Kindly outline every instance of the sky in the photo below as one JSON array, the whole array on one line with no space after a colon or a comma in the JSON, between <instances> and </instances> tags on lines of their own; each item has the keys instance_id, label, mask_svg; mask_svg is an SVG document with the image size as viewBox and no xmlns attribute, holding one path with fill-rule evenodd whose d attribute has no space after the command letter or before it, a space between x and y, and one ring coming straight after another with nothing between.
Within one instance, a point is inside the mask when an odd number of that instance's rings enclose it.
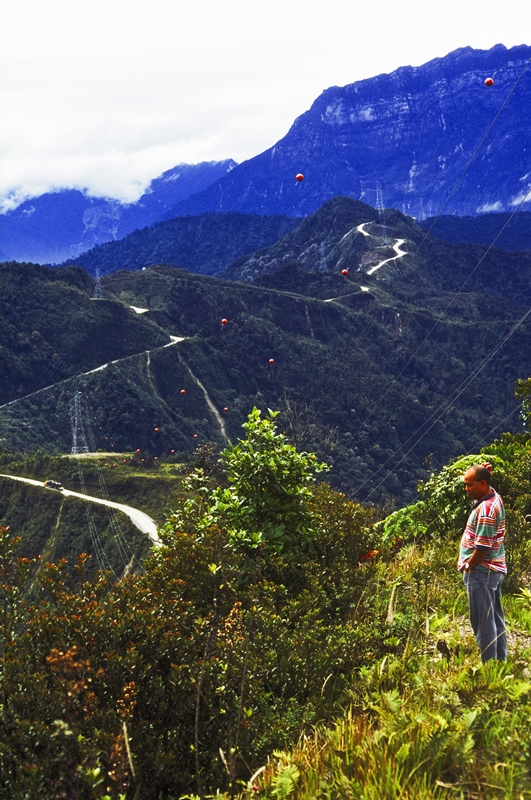
<instances>
[{"instance_id":1,"label":"sky","mask_svg":"<svg viewBox=\"0 0 531 800\"><path fill-rule=\"evenodd\" d=\"M90 194L132 202L140 196L152 178L175 165L231 158L240 163L273 145L326 87L347 84L407 65L419 65L465 45L486 50L500 42L508 47L530 43L531 13L524 0L446 0L445 4L414 0L144 0L3 0L0 16L0 158L0 202L5 211L28 197L63 188L79 188Z\"/></svg>"}]
</instances>

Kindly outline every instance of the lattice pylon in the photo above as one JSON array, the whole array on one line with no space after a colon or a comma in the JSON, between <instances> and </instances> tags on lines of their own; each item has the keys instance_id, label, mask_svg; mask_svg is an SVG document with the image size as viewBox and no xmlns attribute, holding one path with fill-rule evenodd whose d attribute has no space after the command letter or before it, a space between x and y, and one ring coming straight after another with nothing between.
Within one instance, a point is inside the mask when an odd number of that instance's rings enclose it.
<instances>
[{"instance_id":1,"label":"lattice pylon","mask_svg":"<svg viewBox=\"0 0 531 800\"><path fill-rule=\"evenodd\" d=\"M386 245L388 244L386 228L385 213L385 209L383 203L383 199L381 186L381 182L377 180L376 185L376 208L378 212L382 231L382 245Z\"/></svg>"},{"instance_id":2,"label":"lattice pylon","mask_svg":"<svg viewBox=\"0 0 531 800\"><path fill-rule=\"evenodd\" d=\"M93 299L103 299L103 296L101 287L100 272L98 267L96 270L96 280L94 290Z\"/></svg>"},{"instance_id":3,"label":"lattice pylon","mask_svg":"<svg viewBox=\"0 0 531 800\"><path fill-rule=\"evenodd\" d=\"M72 437L73 441L71 455L77 455L81 453L88 453L89 449L84 430L82 411L81 404L82 392L76 392L72 401L70 417L71 421Z\"/></svg>"}]
</instances>

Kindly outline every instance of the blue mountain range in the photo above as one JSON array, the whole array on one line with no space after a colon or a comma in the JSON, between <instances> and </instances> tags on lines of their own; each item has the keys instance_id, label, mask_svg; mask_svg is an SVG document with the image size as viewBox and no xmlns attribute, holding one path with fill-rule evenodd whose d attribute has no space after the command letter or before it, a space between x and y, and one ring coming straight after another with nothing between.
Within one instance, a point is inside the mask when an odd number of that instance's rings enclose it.
<instances>
[{"instance_id":1,"label":"blue mountain range","mask_svg":"<svg viewBox=\"0 0 531 800\"><path fill-rule=\"evenodd\" d=\"M321 93L309 110L296 119L286 136L263 153L243 163L202 192L175 205L171 214L180 215L220 211L307 216L334 196L347 196L378 206L378 193L384 206L397 209L420 220L441 213L472 217L482 213L511 211L531 186L531 68L525 69L531 58L531 46L496 46L487 51L465 47L415 68L409 66L343 87L332 87ZM488 87L483 81L492 76L495 85ZM303 173L305 180L297 183L296 174Z\"/></svg>"},{"instance_id":2,"label":"blue mountain range","mask_svg":"<svg viewBox=\"0 0 531 800\"><path fill-rule=\"evenodd\" d=\"M65 262L104 242L121 239L132 231L177 217L227 212L300 218L311 214L336 195L345 196L376 206L393 207L420 220L440 214L474 217L494 212L512 212L531 188L531 67L531 47L523 45L509 49L500 44L487 51L465 47L418 67L404 66L395 71L341 87L330 87L317 98L309 110L296 119L286 136L266 151L239 165L229 161L177 166L155 179L138 203L125 205L114 200L93 198L74 190L46 194L28 201L0 217L2 239L0 259L52 263ZM486 77L493 77L494 85L485 86ZM531 197L521 208L531 209ZM301 172L305 180L294 179Z\"/></svg>"},{"instance_id":3,"label":"blue mountain range","mask_svg":"<svg viewBox=\"0 0 531 800\"><path fill-rule=\"evenodd\" d=\"M233 160L217 162L205 162L194 165L181 164L167 171L152 181L146 191L136 203L125 204L113 199L91 197L78 190L66 190L48 193L26 201L14 210L0 216L0 260L55 264L72 259L102 243L121 239L133 231L150 226L166 216L175 203L202 190L218 178L228 173L236 165Z\"/></svg>"}]
</instances>

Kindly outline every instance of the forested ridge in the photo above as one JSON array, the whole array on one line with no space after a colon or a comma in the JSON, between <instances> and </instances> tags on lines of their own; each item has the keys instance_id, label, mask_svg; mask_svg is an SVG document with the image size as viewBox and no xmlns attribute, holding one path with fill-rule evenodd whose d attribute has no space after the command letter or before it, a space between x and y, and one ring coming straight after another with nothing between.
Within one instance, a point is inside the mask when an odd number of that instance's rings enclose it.
<instances>
[{"instance_id":1,"label":"forested ridge","mask_svg":"<svg viewBox=\"0 0 531 800\"><path fill-rule=\"evenodd\" d=\"M102 276L119 270L137 270L161 263L187 269L194 273L219 276L234 259L272 244L300 222L281 215L265 217L257 215L238 213L227 213L179 217L157 223L133 232L118 241L112 241L96 247L66 263L82 267L94 276L98 269Z\"/></svg>"},{"instance_id":2,"label":"forested ridge","mask_svg":"<svg viewBox=\"0 0 531 800\"><path fill-rule=\"evenodd\" d=\"M474 242L480 244L490 245L496 237L496 246L508 250L527 250L531 248L531 211L521 211L516 215L505 213L488 213L475 217L462 217L443 215L436 219L428 218L419 222L422 228L446 241L453 242Z\"/></svg>"},{"instance_id":3,"label":"forested ridge","mask_svg":"<svg viewBox=\"0 0 531 800\"><path fill-rule=\"evenodd\" d=\"M430 452L438 465L457 453L477 449L491 432L518 425L518 405L513 398L514 385L531 371L531 346L525 310L531 298L529 254L485 249L475 244L452 245L427 236L409 217L388 213L388 245L383 245L374 210L347 198L336 198L271 247L253 255L254 284L191 274L165 265L141 271L114 273L102 279L104 300L91 300L94 283L80 268L51 269L32 265L4 264L2 375L3 403L1 429L3 445L16 451L70 452L71 444L70 406L74 391L82 391L93 411L90 419L97 448L119 452L142 450L157 458L172 451L190 453L198 444L235 438L251 407L282 409L282 420L302 444L326 455L332 466L329 481L358 499L411 498L424 471L423 462ZM407 255L371 272L377 261L395 256L391 244L401 238ZM236 261L242 276L246 265Z\"/></svg>"}]
</instances>

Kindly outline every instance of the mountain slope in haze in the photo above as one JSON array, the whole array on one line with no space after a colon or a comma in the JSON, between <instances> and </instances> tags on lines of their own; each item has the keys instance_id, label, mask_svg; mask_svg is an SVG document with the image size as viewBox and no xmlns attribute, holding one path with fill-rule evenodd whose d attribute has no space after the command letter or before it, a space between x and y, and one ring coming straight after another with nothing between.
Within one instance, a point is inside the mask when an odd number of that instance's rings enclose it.
<instances>
[{"instance_id":1,"label":"mountain slope in haze","mask_svg":"<svg viewBox=\"0 0 531 800\"><path fill-rule=\"evenodd\" d=\"M61 264L104 242L121 239L130 232L172 217L224 212L305 217L334 196L347 196L377 206L393 207L419 219L436 216L442 209L446 215L474 216L487 213L512 211L531 186L527 148L531 130L528 111L531 101L531 70L523 71L531 55L531 48L523 45L509 49L500 44L487 51L465 47L418 67L407 67L342 87L330 87L295 121L286 136L263 153L237 166L232 160L174 167L155 180L137 203L126 205L111 200L88 197L77 191L54 192L29 201L0 217L2 236L0 259ZM486 88L484 78L493 75L495 85ZM470 166L453 196L452 192L470 161ZM302 170L306 180L297 184L294 176Z\"/></svg>"},{"instance_id":2,"label":"mountain slope in haze","mask_svg":"<svg viewBox=\"0 0 531 800\"><path fill-rule=\"evenodd\" d=\"M103 244L66 263L82 267L94 276L98 268L101 276L122 269L137 269L162 263L185 268L194 273L216 275L235 280L255 280L262 274L275 269L279 261L295 260L315 271L326 271L328 263L338 266L337 247L346 256L342 266L349 266L352 256L360 255L368 249L366 236L351 229L362 222L379 222L380 215L372 206L346 198L335 198L324 205L329 211L323 214L316 212L321 222L315 226L313 214L304 223L295 218L246 215L233 212L175 218L132 233L120 241ZM490 214L476 218L440 217L432 233L447 241L456 242L491 243L509 219L510 214ZM507 246L511 250L525 249L522 245L531 245L531 212L518 212L496 243L498 247ZM338 243L335 238L339 226L349 223L347 240ZM419 229L429 230L433 220L427 220L417 225L417 236L423 237ZM416 225L411 218L401 215L400 224L409 228ZM385 216L391 223L400 212L387 208Z\"/></svg>"},{"instance_id":3,"label":"mountain slope in haze","mask_svg":"<svg viewBox=\"0 0 531 800\"><path fill-rule=\"evenodd\" d=\"M359 499L411 498L428 455L438 464L459 453L477 450L484 438L506 427L517 428L519 407L512 396L516 380L531 374L531 320L522 318L531 301L531 254L492 250L477 267L485 248L477 245L452 245L427 236L415 222L398 212L388 214L388 245L382 245L382 231L372 209L347 198L335 198L284 239L297 239L297 247L274 259L253 284L191 274L168 266L155 266L143 271L116 272L101 280L106 301L89 300L92 281L86 275L88 297L79 304L113 308L116 325L102 332L110 343L118 342L129 357L97 367L98 329L88 336L81 312L74 321L84 346L76 350L65 331L56 352L64 366L65 381L4 407L0 433L4 446L20 450L42 449L70 452L70 407L74 391L82 391L92 409L96 447L121 451L140 449L153 455L191 450L212 439L222 445L241 436L241 426L253 406L284 409L284 420L302 448L315 450L332 463L331 483ZM80 279L81 271L26 266L10 306L23 309L38 335L44 298L59 279L66 286ZM141 319L167 343L170 335L183 339L170 347L139 337L132 348L127 327ZM328 231L327 271L319 270L319 261L297 261L297 256L309 251ZM6 347L6 358L17 364L26 358L27 325ZM34 382L46 386L48 369L33 363ZM57 329L72 327L71 314L55 313ZM341 274L341 258L349 264L347 276ZM403 256L393 261L397 240ZM136 316L130 306L148 310Z\"/></svg>"},{"instance_id":4,"label":"mountain slope in haze","mask_svg":"<svg viewBox=\"0 0 531 800\"><path fill-rule=\"evenodd\" d=\"M510 213L501 213L483 214L477 217L459 217L447 215L443 215L438 218L428 218L419 222L423 229L429 231L433 235L451 243L464 242L470 242L487 245L491 245L495 240L495 246L508 250L520 250L531 249L531 211L518 211L512 219Z\"/></svg>"},{"instance_id":5,"label":"mountain slope in haze","mask_svg":"<svg viewBox=\"0 0 531 800\"><path fill-rule=\"evenodd\" d=\"M91 197L78 190L65 190L49 193L26 201L13 210L0 215L0 261L12 260L53 264L71 259L101 243L122 238L133 230L151 225L168 215L169 209L176 203L205 188L215 180L230 171L236 164L233 160L217 162L204 162L194 165L181 164L167 171L152 181L146 191L136 203L126 204L111 199Z\"/></svg>"},{"instance_id":6,"label":"mountain slope in haze","mask_svg":"<svg viewBox=\"0 0 531 800\"><path fill-rule=\"evenodd\" d=\"M403 66L390 74L384 74L342 87L331 87L322 93L307 112L297 118L286 136L265 152L243 163L202 192L176 205L171 214L180 215L227 211L295 216L307 216L335 195L345 195L377 206L376 189L380 181L384 205L421 219L438 214L531 57L531 48L523 45L509 49L498 45L487 51L465 47L418 67ZM528 110L531 103L531 70L526 70L444 213L464 216L512 209L530 186L528 145L531 128ZM486 76L494 76L494 87L484 86ZM294 178L301 171L306 179L298 185Z\"/></svg>"},{"instance_id":7,"label":"mountain slope in haze","mask_svg":"<svg viewBox=\"0 0 531 800\"><path fill-rule=\"evenodd\" d=\"M267 217L237 213L225 213L177 218L158 223L151 227L135 231L119 241L105 243L68 262L85 269L94 276L97 269L104 275L119 270L135 270L162 263L187 269L194 273L218 275L236 258L272 244L297 225L300 221L281 216Z\"/></svg>"}]
</instances>

